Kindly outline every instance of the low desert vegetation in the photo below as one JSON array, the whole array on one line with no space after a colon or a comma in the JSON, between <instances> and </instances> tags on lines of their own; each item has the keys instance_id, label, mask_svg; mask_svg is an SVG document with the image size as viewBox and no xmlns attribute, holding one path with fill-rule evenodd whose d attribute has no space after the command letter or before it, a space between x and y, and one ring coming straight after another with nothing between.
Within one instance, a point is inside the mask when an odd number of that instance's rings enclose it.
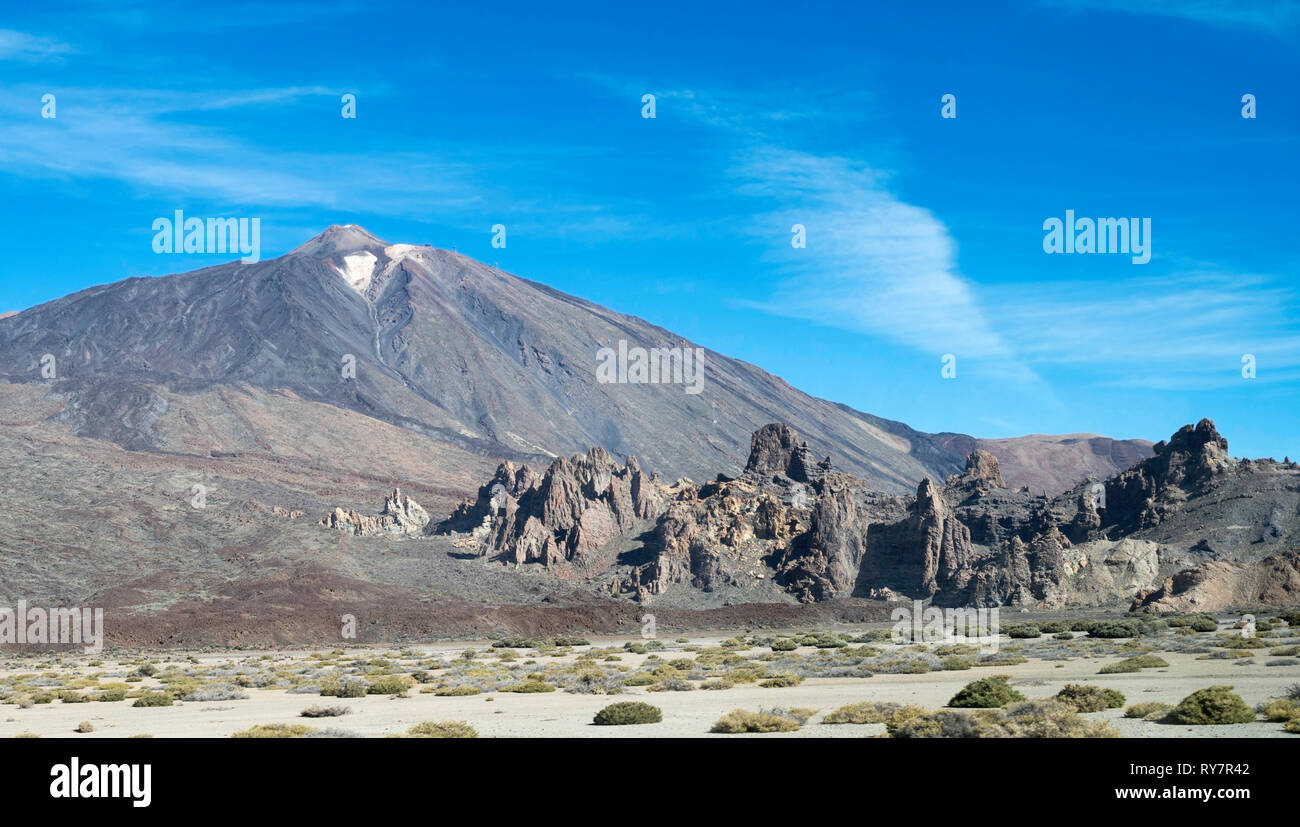
<instances>
[{"instance_id":1,"label":"low desert vegetation","mask_svg":"<svg viewBox=\"0 0 1300 827\"><path fill-rule=\"evenodd\" d=\"M1118 737L1118 732L1107 723L1089 721L1080 717L1070 705L1051 700L1014 703L1005 709L988 708L965 711L945 709L912 717L888 729L891 738L1087 738Z\"/></svg>"},{"instance_id":2,"label":"low desert vegetation","mask_svg":"<svg viewBox=\"0 0 1300 827\"><path fill-rule=\"evenodd\" d=\"M305 736L314 731L311 727L299 724L272 723L256 725L248 729L237 732L231 735L232 738L245 739L287 738L297 738Z\"/></svg>"},{"instance_id":3,"label":"low desert vegetation","mask_svg":"<svg viewBox=\"0 0 1300 827\"><path fill-rule=\"evenodd\" d=\"M955 708L999 708L1009 704L1026 700L1025 696L1010 686L1007 676L992 676L969 683L949 701L948 706Z\"/></svg>"},{"instance_id":4,"label":"low desert vegetation","mask_svg":"<svg viewBox=\"0 0 1300 827\"><path fill-rule=\"evenodd\" d=\"M1099 670L1099 674L1110 674L1138 672L1147 668L1169 668L1169 663L1158 656L1150 654L1144 654L1126 658L1116 663L1108 665Z\"/></svg>"},{"instance_id":5,"label":"low desert vegetation","mask_svg":"<svg viewBox=\"0 0 1300 827\"><path fill-rule=\"evenodd\" d=\"M336 680L322 686L319 694L323 697L356 698L365 696L368 692L367 684L359 680L340 681Z\"/></svg>"},{"instance_id":6,"label":"low desert vegetation","mask_svg":"<svg viewBox=\"0 0 1300 827\"><path fill-rule=\"evenodd\" d=\"M821 724L875 724L898 725L900 722L927 712L922 707L891 702L861 702L840 707L823 716Z\"/></svg>"},{"instance_id":7,"label":"low desert vegetation","mask_svg":"<svg viewBox=\"0 0 1300 827\"><path fill-rule=\"evenodd\" d=\"M445 721L441 722L427 721L415 725L408 730L405 737L420 738L477 738L478 734L474 727L463 721Z\"/></svg>"},{"instance_id":8,"label":"low desert vegetation","mask_svg":"<svg viewBox=\"0 0 1300 827\"><path fill-rule=\"evenodd\" d=\"M1121 620L1093 624L1087 630L1090 637L1103 639L1130 638L1139 637L1147 633L1149 627L1143 623L1135 620Z\"/></svg>"},{"instance_id":9,"label":"low desert vegetation","mask_svg":"<svg viewBox=\"0 0 1300 827\"><path fill-rule=\"evenodd\" d=\"M713 639L685 643L644 639L593 647L577 638L500 639L489 649L438 651L354 649L295 655L111 657L92 668L87 661L59 656L18 656L0 664L0 701L17 713L52 703L120 702L141 707L181 702L237 701L245 707L264 690L316 696L305 700L403 696L412 688L428 695L510 701L503 693L563 692L586 695L638 695L703 689L720 693L751 685L774 689L804 685L805 690L770 693L775 699L808 693L808 679L869 679L875 675L920 675L941 671L1024 672L992 668L1034 662L1038 677L1073 662L1085 672L1119 675L1185 665L1191 657L1224 661L1269 681L1269 700L1255 708L1260 718L1287 727L1295 718L1286 702L1300 702L1300 687L1289 689L1264 673L1288 675L1300 656L1300 629L1269 621L1256 623L1256 638L1244 638L1226 624L1238 623L1239 611L1226 622L1200 615L1022 622L1015 638L990 655L973 644L946 640L895 642L888 629L814 631L774 634L747 630L724 641ZM1045 682L977 675L950 700L948 711L1008 710ZM829 724L867 724L897 730L907 721L938 714L918 707L866 702L836 708L819 721ZM1120 704L1100 687L1072 685L1049 701L1084 716ZM1182 710L1188 720L1246 721L1240 707L1224 710L1202 697L1199 711ZM1134 704L1124 712L1127 727L1137 720L1173 720L1168 705ZM973 718L979 734L1010 726L1003 714ZM743 715L767 715L798 724L794 711L762 709ZM320 728L303 737L358 737L355 733ZM939 731L953 732L966 724L944 717ZM74 722L65 718L61 728L66 734ZM362 701L370 710L381 698ZM1018 728L1030 728L1023 713ZM101 708L105 717L123 713ZM1023 636L1034 626L1039 636ZM733 705L720 703L716 714ZM750 731L742 721L735 731Z\"/></svg>"},{"instance_id":10,"label":"low desert vegetation","mask_svg":"<svg viewBox=\"0 0 1300 827\"><path fill-rule=\"evenodd\" d=\"M1030 639L1042 637L1043 632L1039 627L1028 623L1027 625L1013 626L1006 630L1008 636L1014 639Z\"/></svg>"},{"instance_id":11,"label":"low desert vegetation","mask_svg":"<svg viewBox=\"0 0 1300 827\"><path fill-rule=\"evenodd\" d=\"M232 684L221 683L197 687L184 696L183 700L193 702L207 702L240 700L249 698L248 694Z\"/></svg>"},{"instance_id":12,"label":"low desert vegetation","mask_svg":"<svg viewBox=\"0 0 1300 827\"><path fill-rule=\"evenodd\" d=\"M1124 717L1131 719L1141 719L1151 721L1163 720L1173 708L1171 704L1160 702L1142 702L1130 706L1125 710Z\"/></svg>"},{"instance_id":13,"label":"low desert vegetation","mask_svg":"<svg viewBox=\"0 0 1300 827\"><path fill-rule=\"evenodd\" d=\"M471 696L480 694L481 690L473 686L459 685L457 686L443 686L435 688L430 694L437 696Z\"/></svg>"},{"instance_id":14,"label":"low desert vegetation","mask_svg":"<svg viewBox=\"0 0 1300 827\"><path fill-rule=\"evenodd\" d=\"M800 729L802 722L796 718L764 711L752 712L737 709L726 714L715 723L710 731L714 733L734 734L743 733L757 733L790 732Z\"/></svg>"},{"instance_id":15,"label":"low desert vegetation","mask_svg":"<svg viewBox=\"0 0 1300 827\"><path fill-rule=\"evenodd\" d=\"M313 705L300 712L300 717L314 718L333 717L338 717L346 715L350 713L350 708L342 705L326 706Z\"/></svg>"},{"instance_id":16,"label":"low desert vegetation","mask_svg":"<svg viewBox=\"0 0 1300 827\"><path fill-rule=\"evenodd\" d=\"M538 677L533 676L529 676L529 678L520 683L502 687L499 691L514 693L547 693L556 691L556 687Z\"/></svg>"},{"instance_id":17,"label":"low desert vegetation","mask_svg":"<svg viewBox=\"0 0 1300 827\"><path fill-rule=\"evenodd\" d=\"M366 694L377 695L386 695L405 696L407 692L415 683L413 679L403 675L388 675L371 682L366 689Z\"/></svg>"},{"instance_id":18,"label":"low desert vegetation","mask_svg":"<svg viewBox=\"0 0 1300 827\"><path fill-rule=\"evenodd\" d=\"M593 718L593 725L604 726L636 725L658 723L662 721L662 710L648 703L630 701L615 703L607 706L600 710Z\"/></svg>"},{"instance_id":19,"label":"low desert vegetation","mask_svg":"<svg viewBox=\"0 0 1300 827\"><path fill-rule=\"evenodd\" d=\"M1056 694L1055 699L1073 708L1076 712L1085 713L1097 712L1110 708L1122 708L1125 703L1125 698L1121 693L1113 689L1089 685L1069 684Z\"/></svg>"},{"instance_id":20,"label":"low desert vegetation","mask_svg":"<svg viewBox=\"0 0 1300 827\"><path fill-rule=\"evenodd\" d=\"M1296 718L1300 718L1300 701L1288 699L1272 699L1256 707L1256 712L1268 721L1284 723Z\"/></svg>"},{"instance_id":21,"label":"low desert vegetation","mask_svg":"<svg viewBox=\"0 0 1300 827\"><path fill-rule=\"evenodd\" d=\"M1171 723L1193 725L1217 725L1247 723L1255 721L1255 714L1239 695L1232 692L1233 686L1217 685L1196 691L1182 700L1170 713L1168 719Z\"/></svg>"}]
</instances>

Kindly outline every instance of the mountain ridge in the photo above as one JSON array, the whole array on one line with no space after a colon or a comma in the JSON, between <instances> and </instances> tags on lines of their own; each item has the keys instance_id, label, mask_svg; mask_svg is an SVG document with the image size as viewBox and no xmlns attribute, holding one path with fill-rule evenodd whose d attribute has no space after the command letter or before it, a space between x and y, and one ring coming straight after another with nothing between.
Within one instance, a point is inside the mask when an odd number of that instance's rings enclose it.
<instances>
[{"instance_id":1,"label":"mountain ridge","mask_svg":"<svg viewBox=\"0 0 1300 827\"><path fill-rule=\"evenodd\" d=\"M153 428L164 407L184 402L160 387L183 395L222 386L279 389L405 427L480 456L538 461L600 445L619 455L635 454L650 469L668 476L703 476L742 469L750 434L767 421L790 421L818 452L884 489L905 494L926 474L943 477L958 470L970 449L991 443L956 433L928 434L840 403L809 396L758 366L706 349L706 392L695 398L670 384L603 384L591 382L597 350L624 342L637 347L699 347L661 327L432 246L388 243L356 225L334 225L283 256L249 264L234 262L161 277L132 279L88 288L0 321L0 361L10 382L38 381L44 354L54 355L59 387L72 398L64 417L79 433L140 450L168 450ZM1058 462L1006 462L1011 481L1060 491L1089 471L1112 470L1144 453L1141 441L1121 441L1127 448L1117 458L1089 457L1094 467L1071 469ZM1071 454L1043 441L1035 455ZM1020 480L1017 467L1038 469ZM349 358L355 378L342 378Z\"/></svg>"}]
</instances>

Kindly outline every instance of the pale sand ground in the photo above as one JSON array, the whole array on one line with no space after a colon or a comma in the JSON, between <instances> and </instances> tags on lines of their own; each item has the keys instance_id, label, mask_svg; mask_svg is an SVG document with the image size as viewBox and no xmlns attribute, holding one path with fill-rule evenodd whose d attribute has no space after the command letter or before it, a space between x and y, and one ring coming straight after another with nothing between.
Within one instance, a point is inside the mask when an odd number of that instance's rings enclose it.
<instances>
[{"instance_id":1,"label":"pale sand ground","mask_svg":"<svg viewBox=\"0 0 1300 827\"><path fill-rule=\"evenodd\" d=\"M863 737L884 732L884 725L821 725L819 713L797 732L756 735L712 735L708 728L728 710L779 706L816 708L823 714L845 704L863 701L892 701L939 709L967 682L993 674L1012 675L1012 684L1030 699L1052 696L1067 683L1088 683L1121 690L1128 704L1154 700L1174 704L1193 691L1215 684L1229 684L1251 705L1282 695L1287 687L1300 682L1300 666L1265 667L1262 658L1247 666L1228 660L1197 660L1195 655L1160 652L1171 667L1126 674L1098 675L1098 669L1120 657L1046 661L1033 659L1023 664L913 675L879 674L870 678L810 678L798 687L766 688L745 684L721 691L650 692L636 686L617 696L576 695L560 691L542 694L493 693L466 697L439 697L412 690L408 698L378 696L344 699L289 693L280 689L247 689L248 700L178 703L172 707L132 708L131 702L67 704L57 701L22 710L15 705L0 705L0 738L29 732L47 737L118 738L146 734L156 737L223 737L261 723L299 723L318 728L338 728L366 736L398 735L420 721L465 720L486 737ZM1110 721L1125 737L1294 737L1276 723L1189 727L1123 719L1121 708L1085 716ZM653 725L598 727L590 722L600 708L619 700L644 700L662 708L664 721ZM304 719L298 714L310 705L348 706L352 713L338 718ZM453 657L468 646L485 647L482 642L409 647L430 654ZM244 651L194 655L204 664L258 655ZM95 728L91 734L74 733L79 722L89 720ZM645 658L625 653L622 663L635 667ZM692 637L691 644L712 645L722 638ZM377 657L383 649L348 650ZM276 657L308 653L280 651ZM101 669L115 668L111 656ZM671 652L659 652L666 660L676 656Z\"/></svg>"}]
</instances>

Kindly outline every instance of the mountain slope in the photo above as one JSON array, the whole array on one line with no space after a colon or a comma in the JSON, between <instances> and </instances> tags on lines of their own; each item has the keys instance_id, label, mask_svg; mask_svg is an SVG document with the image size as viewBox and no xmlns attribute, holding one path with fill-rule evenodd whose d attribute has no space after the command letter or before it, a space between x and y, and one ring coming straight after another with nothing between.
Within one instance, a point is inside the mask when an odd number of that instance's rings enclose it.
<instances>
[{"instance_id":1,"label":"mountain slope","mask_svg":"<svg viewBox=\"0 0 1300 827\"><path fill-rule=\"evenodd\" d=\"M41 359L50 353L57 367L56 389L69 401L58 416L80 435L107 439L132 449L177 450L158 426L170 408L218 388L284 389L302 399L345 408L420 433L460 450L486 457L538 461L600 445L617 454L636 454L647 471L700 478L743 468L752 431L773 420L790 422L818 456L834 455L837 465L885 491L908 492L926 475L940 478L959 470L973 440L958 434L932 435L802 393L753 365L705 350L702 393L688 393L686 385L596 382L599 349L697 347L666 330L506 273L446 250L385 242L351 225L332 228L284 256L251 264L236 262L163 278L136 278L88 289L0 321L0 360L11 382L41 381ZM1063 489L1087 474L1119 470L1132 453L1094 454L1084 463L1077 462L1078 449L1038 444L1025 484Z\"/></svg>"}]
</instances>

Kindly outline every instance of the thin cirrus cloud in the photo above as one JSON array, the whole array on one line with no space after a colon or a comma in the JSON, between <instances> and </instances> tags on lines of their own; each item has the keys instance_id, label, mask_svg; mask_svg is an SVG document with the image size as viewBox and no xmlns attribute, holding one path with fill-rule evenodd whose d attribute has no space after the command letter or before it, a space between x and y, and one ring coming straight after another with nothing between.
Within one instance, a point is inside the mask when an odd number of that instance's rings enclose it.
<instances>
[{"instance_id":1,"label":"thin cirrus cloud","mask_svg":"<svg viewBox=\"0 0 1300 827\"><path fill-rule=\"evenodd\" d=\"M69 45L56 39L8 29L0 29L0 61L40 62L58 60L73 51Z\"/></svg>"},{"instance_id":2,"label":"thin cirrus cloud","mask_svg":"<svg viewBox=\"0 0 1300 827\"><path fill-rule=\"evenodd\" d=\"M782 277L766 299L743 304L772 313L871 335L928 354L950 353L975 360L975 369L1001 381L1044 388L1042 377L1060 368L1091 373L1101 384L1190 389L1212 387L1240 379L1240 358L1246 353L1266 362L1279 380L1300 369L1300 334L1292 320L1300 317L1298 294L1269 276L1190 270L1159 278L1133 278L1103 283L982 284L963 275L957 262L957 244L949 228L925 207L907 203L889 190L886 172L846 157L792 150L768 133L758 140L741 107L731 106L726 120L711 118L706 94L686 97L709 125L748 134L728 175L740 194L770 205L748 218L756 238L788 237L794 224L806 227L806 249L785 249L773 259Z\"/></svg>"},{"instance_id":3,"label":"thin cirrus cloud","mask_svg":"<svg viewBox=\"0 0 1300 827\"><path fill-rule=\"evenodd\" d=\"M847 159L765 147L745 154L730 172L742 194L778 202L783 206L759 215L753 225L768 238L775 231L790 233L794 223L805 226L807 246L784 253L780 264L784 277L767 300L755 304L766 311L883 337L925 352L958 354L978 358L1004 359L1013 356L1010 347L989 321L970 282L959 274L955 262L955 244L945 225L924 208L902 202L884 186L879 173Z\"/></svg>"},{"instance_id":4,"label":"thin cirrus cloud","mask_svg":"<svg viewBox=\"0 0 1300 827\"><path fill-rule=\"evenodd\" d=\"M1300 371L1300 334L1293 320L1300 316L1300 293L1268 276L1198 271L1123 281L1001 285L985 289L985 296L997 307L1000 326L1025 360L1034 365L1052 365L1089 372L1102 384L1165 389L1207 389L1240 382L1241 359L1249 353L1266 371L1259 371L1260 381L1285 380Z\"/></svg>"},{"instance_id":5,"label":"thin cirrus cloud","mask_svg":"<svg viewBox=\"0 0 1300 827\"><path fill-rule=\"evenodd\" d=\"M1036 380L990 323L970 283L956 266L956 245L946 226L926 209L905 202L889 191L882 171L841 156L790 149L781 136L793 125L822 122L824 112L846 112L845 101L822 100L818 95L767 95L758 104L751 96L736 92L668 89L659 93L659 99L673 101L695 122L735 137L734 162L726 171L727 184L759 208L744 220L756 239L789 238L793 224L804 225L808 244L804 249L787 248L774 265L783 276L766 299L740 303L770 313L878 336L928 353L960 355L997 363L998 375L1020 381ZM770 99L800 99L808 106L772 110ZM635 87L604 78L595 78L607 89L627 93ZM858 111L871 95L857 91L850 111Z\"/></svg>"},{"instance_id":6,"label":"thin cirrus cloud","mask_svg":"<svg viewBox=\"0 0 1300 827\"><path fill-rule=\"evenodd\" d=\"M259 89L216 97L195 93L133 89L60 90L58 119L50 120L31 117L42 90L11 90L0 95L0 161L7 172L32 177L96 178L127 183L149 194L198 195L248 205L356 209L358 204L384 204L387 210L413 211L463 206L479 199L468 163L447 161L422 152L397 152L375 155L275 151L211 129L184 123L178 114L280 102L336 93L316 87ZM322 178L321 169L339 170L338 174Z\"/></svg>"},{"instance_id":7,"label":"thin cirrus cloud","mask_svg":"<svg viewBox=\"0 0 1300 827\"><path fill-rule=\"evenodd\" d=\"M1300 26L1300 3L1295 0L1039 0L1040 5L1074 11L1099 11L1179 18L1215 26L1253 30L1280 35L1292 33Z\"/></svg>"},{"instance_id":8,"label":"thin cirrus cloud","mask_svg":"<svg viewBox=\"0 0 1300 827\"><path fill-rule=\"evenodd\" d=\"M556 150L496 146L440 150L394 148L375 153L281 151L236 132L186 122L197 113L325 99L327 106L337 108L339 91L317 86L222 90L221 94L165 89L122 88L114 89L59 88L57 120L35 117L44 90L32 87L0 91L0 170L31 178L97 179L128 184L146 197L201 197L251 208L361 212L407 218L413 215L441 219L456 225L479 227L473 220L482 213L511 218L514 229L543 229L589 240L610 239L652 222L646 216L616 214L607 206L530 181L541 170L553 170ZM506 173L535 195L487 182ZM549 215L550 224L529 217L538 214Z\"/></svg>"}]
</instances>

